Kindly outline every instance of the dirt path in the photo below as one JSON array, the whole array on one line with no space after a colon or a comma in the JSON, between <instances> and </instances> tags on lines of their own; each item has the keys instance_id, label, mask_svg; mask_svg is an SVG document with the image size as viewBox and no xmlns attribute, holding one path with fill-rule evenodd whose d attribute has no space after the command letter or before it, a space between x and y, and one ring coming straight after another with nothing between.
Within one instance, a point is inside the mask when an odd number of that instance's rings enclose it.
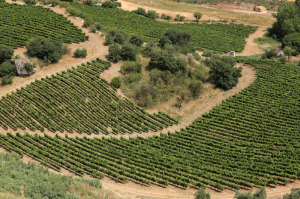
<instances>
[{"instance_id":1,"label":"dirt path","mask_svg":"<svg viewBox=\"0 0 300 199\"><path fill-rule=\"evenodd\" d=\"M244 50L240 53L236 53L237 56L249 56L259 54L265 53L264 52L261 48L260 49L258 44L253 41L258 38L263 36L266 32L266 30L258 28L256 32L252 34L247 38L246 39L246 44Z\"/></svg>"},{"instance_id":2,"label":"dirt path","mask_svg":"<svg viewBox=\"0 0 300 199\"><path fill-rule=\"evenodd\" d=\"M71 52L69 55L65 55L62 60L60 60L58 64L53 64L39 68L36 73L28 77L14 77L12 85L0 86L0 96L1 97L15 90L25 86L30 83L45 77L50 76L59 72L64 71L74 66L80 65L81 63L85 63L93 59L100 58L105 60L108 53L108 47L104 45L105 39L102 37L90 32L87 28L82 28L83 23L82 19L69 16L66 14L64 9L56 7L43 6L51 9L57 13L62 14L66 17L73 23L77 26L81 28L84 33L90 37L88 41L77 44L74 43L69 45L69 48L71 48ZM117 76L121 63L112 64L112 70L109 75L105 75L109 72L105 72L102 76L111 80L113 76ZM77 59L73 57L73 52L78 48L86 48L88 53L86 58ZM23 55L26 51L26 47L15 49L15 55L25 56ZM12 0L7 0L8 4Z\"/></svg>"}]
</instances>

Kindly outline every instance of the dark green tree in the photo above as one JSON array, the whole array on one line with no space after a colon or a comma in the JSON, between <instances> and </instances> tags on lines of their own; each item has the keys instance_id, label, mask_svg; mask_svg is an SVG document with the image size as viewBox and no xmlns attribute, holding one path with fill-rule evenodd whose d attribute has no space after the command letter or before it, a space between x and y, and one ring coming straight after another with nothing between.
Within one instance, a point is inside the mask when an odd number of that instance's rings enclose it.
<instances>
[{"instance_id":1,"label":"dark green tree","mask_svg":"<svg viewBox=\"0 0 300 199\"><path fill-rule=\"evenodd\" d=\"M138 51L137 47L131 44L127 44L129 43L126 44L121 47L121 54L122 60L124 60L135 61L138 53Z\"/></svg>"},{"instance_id":2,"label":"dark green tree","mask_svg":"<svg viewBox=\"0 0 300 199\"><path fill-rule=\"evenodd\" d=\"M193 195L195 195L195 199L210 199L210 194L209 193L205 193L205 189L206 188L202 187Z\"/></svg>"},{"instance_id":3,"label":"dark green tree","mask_svg":"<svg viewBox=\"0 0 300 199\"><path fill-rule=\"evenodd\" d=\"M0 64L7 60L11 59L14 53L14 52L13 48L3 45L0 45Z\"/></svg>"},{"instance_id":4,"label":"dark green tree","mask_svg":"<svg viewBox=\"0 0 300 199\"><path fill-rule=\"evenodd\" d=\"M109 53L108 57L110 61L115 62L117 62L121 60L122 59L121 54L121 50L119 45L115 44L111 45L109 47Z\"/></svg>"},{"instance_id":5,"label":"dark green tree","mask_svg":"<svg viewBox=\"0 0 300 199\"><path fill-rule=\"evenodd\" d=\"M132 44L138 46L136 47L141 47L142 46L144 42L142 38L143 37L141 37L137 35L132 35L134 36L130 37L129 42Z\"/></svg>"},{"instance_id":6,"label":"dark green tree","mask_svg":"<svg viewBox=\"0 0 300 199\"><path fill-rule=\"evenodd\" d=\"M111 81L111 85L115 88L120 88L121 86L121 81L120 77L114 77Z\"/></svg>"}]
</instances>

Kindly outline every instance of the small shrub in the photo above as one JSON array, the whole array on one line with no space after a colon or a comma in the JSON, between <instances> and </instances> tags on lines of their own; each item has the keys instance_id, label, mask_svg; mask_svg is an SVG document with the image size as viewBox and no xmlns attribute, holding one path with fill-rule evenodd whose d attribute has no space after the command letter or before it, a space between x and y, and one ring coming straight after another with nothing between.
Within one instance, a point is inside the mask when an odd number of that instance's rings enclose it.
<instances>
[{"instance_id":1,"label":"small shrub","mask_svg":"<svg viewBox=\"0 0 300 199\"><path fill-rule=\"evenodd\" d=\"M12 76L6 75L8 76L4 76L1 80L2 85L6 85L11 84L13 83Z\"/></svg>"},{"instance_id":2,"label":"small shrub","mask_svg":"<svg viewBox=\"0 0 300 199\"><path fill-rule=\"evenodd\" d=\"M70 54L71 50L71 48L69 48L68 44L63 44L62 48L63 54L63 55L67 55Z\"/></svg>"},{"instance_id":3,"label":"small shrub","mask_svg":"<svg viewBox=\"0 0 300 199\"><path fill-rule=\"evenodd\" d=\"M59 7L64 8L66 8L70 5L66 2L59 2Z\"/></svg>"},{"instance_id":4,"label":"small shrub","mask_svg":"<svg viewBox=\"0 0 300 199\"><path fill-rule=\"evenodd\" d=\"M32 64L27 62L24 64L24 69L25 67L26 71L30 73L31 72L32 72L35 66Z\"/></svg>"},{"instance_id":5,"label":"small shrub","mask_svg":"<svg viewBox=\"0 0 300 199\"><path fill-rule=\"evenodd\" d=\"M205 50L202 55L204 57L211 57L217 53L211 50Z\"/></svg>"},{"instance_id":6,"label":"small shrub","mask_svg":"<svg viewBox=\"0 0 300 199\"><path fill-rule=\"evenodd\" d=\"M82 3L85 5L87 5L91 6L95 3L94 2L93 0L86 0Z\"/></svg>"},{"instance_id":7,"label":"small shrub","mask_svg":"<svg viewBox=\"0 0 300 199\"><path fill-rule=\"evenodd\" d=\"M94 23L94 22L91 18L87 17L84 19L84 23L83 26L87 28L88 27L92 26Z\"/></svg>"},{"instance_id":8,"label":"small shrub","mask_svg":"<svg viewBox=\"0 0 300 199\"><path fill-rule=\"evenodd\" d=\"M171 20L173 18L171 16L164 14L162 14L161 17L161 19L167 20Z\"/></svg>"},{"instance_id":9,"label":"small shrub","mask_svg":"<svg viewBox=\"0 0 300 199\"><path fill-rule=\"evenodd\" d=\"M135 10L131 11L139 15L146 16L147 14L146 10L144 9L139 7L137 10Z\"/></svg>"},{"instance_id":10,"label":"small shrub","mask_svg":"<svg viewBox=\"0 0 300 199\"><path fill-rule=\"evenodd\" d=\"M36 1L34 0L24 0L24 2L25 4L34 5L36 4Z\"/></svg>"},{"instance_id":11,"label":"small shrub","mask_svg":"<svg viewBox=\"0 0 300 199\"><path fill-rule=\"evenodd\" d=\"M195 195L195 199L210 199L210 194L209 193L205 193L205 187L201 187L194 195Z\"/></svg>"},{"instance_id":12,"label":"small shrub","mask_svg":"<svg viewBox=\"0 0 300 199\"><path fill-rule=\"evenodd\" d=\"M174 19L176 21L184 22L183 21L185 20L185 16L182 16L179 14L178 13Z\"/></svg>"},{"instance_id":13,"label":"small shrub","mask_svg":"<svg viewBox=\"0 0 300 199\"><path fill-rule=\"evenodd\" d=\"M81 12L81 11L73 7L67 7L66 10L66 12L70 14L71 16L80 17L82 13Z\"/></svg>"},{"instance_id":14,"label":"small shrub","mask_svg":"<svg viewBox=\"0 0 300 199\"><path fill-rule=\"evenodd\" d=\"M111 84L114 88L118 88L117 89L121 87L121 81L120 77L115 77L111 80Z\"/></svg>"},{"instance_id":15,"label":"small shrub","mask_svg":"<svg viewBox=\"0 0 300 199\"><path fill-rule=\"evenodd\" d=\"M283 198L284 199L299 199L300 197L300 188L294 188L292 189L290 194L285 194Z\"/></svg>"},{"instance_id":16,"label":"small shrub","mask_svg":"<svg viewBox=\"0 0 300 199\"><path fill-rule=\"evenodd\" d=\"M158 15L155 11L151 10L148 10L147 13L147 15L146 15L148 18L155 19L159 16Z\"/></svg>"},{"instance_id":17,"label":"small shrub","mask_svg":"<svg viewBox=\"0 0 300 199\"><path fill-rule=\"evenodd\" d=\"M59 3L59 0L47 0L48 5L49 4L51 4L52 7L54 7L58 5L59 5L60 1Z\"/></svg>"},{"instance_id":18,"label":"small shrub","mask_svg":"<svg viewBox=\"0 0 300 199\"><path fill-rule=\"evenodd\" d=\"M87 51L84 47L83 49L76 49L76 51L74 53L74 57L79 58L83 58L87 56Z\"/></svg>"},{"instance_id":19,"label":"small shrub","mask_svg":"<svg viewBox=\"0 0 300 199\"><path fill-rule=\"evenodd\" d=\"M103 25L99 22L98 22L94 24L95 28L99 31L103 28Z\"/></svg>"},{"instance_id":20,"label":"small shrub","mask_svg":"<svg viewBox=\"0 0 300 199\"><path fill-rule=\"evenodd\" d=\"M112 8L117 9L115 8L121 7L121 3L119 2L107 1L103 3L102 4L101 6L105 8Z\"/></svg>"},{"instance_id":21,"label":"small shrub","mask_svg":"<svg viewBox=\"0 0 300 199\"><path fill-rule=\"evenodd\" d=\"M90 31L94 33L96 33L97 29L93 24L90 28Z\"/></svg>"}]
</instances>

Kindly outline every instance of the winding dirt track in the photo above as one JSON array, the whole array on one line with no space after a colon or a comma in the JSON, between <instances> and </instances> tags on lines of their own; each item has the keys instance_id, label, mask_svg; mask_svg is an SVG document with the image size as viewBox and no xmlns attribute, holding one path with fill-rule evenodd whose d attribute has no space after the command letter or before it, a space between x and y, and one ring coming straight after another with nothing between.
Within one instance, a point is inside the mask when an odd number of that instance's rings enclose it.
<instances>
[{"instance_id":1,"label":"winding dirt track","mask_svg":"<svg viewBox=\"0 0 300 199\"><path fill-rule=\"evenodd\" d=\"M36 80L67 69L73 66L79 65L97 57L104 59L108 52L108 48L104 44L104 40L103 38L91 33L86 29L82 28L83 23L82 19L66 16L64 9L53 7L49 8L60 14L63 14L76 25L80 27L89 36L90 40L79 44L71 44L70 46L73 50L77 48L87 48L88 52L88 57L81 59L72 58L70 55L65 57L62 61L57 64L47 66L41 69L35 74L26 78L15 77L14 84L0 88L0 97L5 95L16 89L26 85ZM190 105L190 108L182 119L180 124L163 130L163 132L179 130L191 124L193 120L200 116L214 107L230 96L234 95L251 84L255 79L255 70L251 67L246 65L242 65L243 69L243 76L235 88L226 92L218 90L209 93L202 98ZM124 184L117 183L107 177L102 180L103 188L110 190L126 198L172 198L183 199L194 198L193 195L196 190L190 188L186 190L179 189L172 186L166 188L162 188L157 186L145 187L131 182ZM299 180L294 183L289 184L286 186L279 186L275 188L267 188L268 198L271 199L279 199L286 193L290 192L290 189L294 187L300 187L300 182ZM261 36L264 32L259 30L247 39L247 44L245 50L239 55L249 55L258 54L258 50L252 40ZM233 199L235 192L228 190L221 192L216 192L212 190L208 190L212 199ZM120 64L113 64L112 67L101 75L104 78L110 80L115 76L119 75ZM159 136L159 133L148 133L143 135L139 134L129 136L143 136L147 137L155 134ZM21 54L25 52L25 48L20 48L16 50L16 54ZM26 156L22 159L26 162L31 161L37 162L36 161ZM66 175L74 175L64 170L61 172ZM163 10L163 13L170 14L164 10ZM0 151L4 151L3 148L0 147ZM154 112L157 110L153 110L150 112ZM169 15L174 16L174 13Z\"/></svg>"}]
</instances>

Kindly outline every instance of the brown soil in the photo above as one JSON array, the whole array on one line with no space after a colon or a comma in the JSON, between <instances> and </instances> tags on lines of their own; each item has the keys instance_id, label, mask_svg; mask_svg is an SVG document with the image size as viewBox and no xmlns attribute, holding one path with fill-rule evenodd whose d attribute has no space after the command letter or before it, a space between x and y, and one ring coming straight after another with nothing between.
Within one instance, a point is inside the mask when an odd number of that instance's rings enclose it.
<instances>
[{"instance_id":1,"label":"brown soil","mask_svg":"<svg viewBox=\"0 0 300 199\"><path fill-rule=\"evenodd\" d=\"M260 48L258 44L253 41L258 38L263 36L266 32L266 30L262 29L257 29L257 31L249 36L250 37L246 38L246 44L244 50L240 53L236 53L237 56L249 56L259 54L261 54L265 52Z\"/></svg>"}]
</instances>

